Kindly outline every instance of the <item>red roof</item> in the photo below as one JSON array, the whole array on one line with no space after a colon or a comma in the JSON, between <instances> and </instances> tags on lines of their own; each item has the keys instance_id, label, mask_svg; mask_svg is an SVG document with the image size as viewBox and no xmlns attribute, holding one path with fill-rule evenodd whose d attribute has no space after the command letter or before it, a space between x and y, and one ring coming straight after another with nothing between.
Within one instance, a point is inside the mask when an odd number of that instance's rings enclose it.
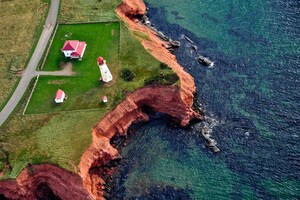
<instances>
[{"instance_id":1,"label":"red roof","mask_svg":"<svg viewBox=\"0 0 300 200\"><path fill-rule=\"evenodd\" d=\"M104 63L104 59L102 57L98 57L97 61L99 65L102 65Z\"/></svg>"},{"instance_id":2,"label":"red roof","mask_svg":"<svg viewBox=\"0 0 300 200\"><path fill-rule=\"evenodd\" d=\"M55 99L61 99L63 97L64 91L60 89L58 89L56 93L56 95Z\"/></svg>"},{"instance_id":3,"label":"red roof","mask_svg":"<svg viewBox=\"0 0 300 200\"><path fill-rule=\"evenodd\" d=\"M86 45L86 43L84 42L79 42L78 46L76 50L76 51L71 53L71 56L82 57L83 52Z\"/></svg>"},{"instance_id":4,"label":"red roof","mask_svg":"<svg viewBox=\"0 0 300 200\"><path fill-rule=\"evenodd\" d=\"M65 51L72 51L76 50L76 48L79 42L78 40L66 40L63 46L62 50Z\"/></svg>"}]
</instances>

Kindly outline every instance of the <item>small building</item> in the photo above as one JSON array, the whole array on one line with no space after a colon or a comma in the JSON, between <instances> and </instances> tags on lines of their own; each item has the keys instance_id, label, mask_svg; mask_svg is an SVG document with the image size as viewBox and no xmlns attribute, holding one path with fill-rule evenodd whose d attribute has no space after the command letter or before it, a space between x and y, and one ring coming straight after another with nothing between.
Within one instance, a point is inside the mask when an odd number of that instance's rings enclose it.
<instances>
[{"instance_id":1,"label":"small building","mask_svg":"<svg viewBox=\"0 0 300 200\"><path fill-rule=\"evenodd\" d=\"M64 44L62 49L61 50L64 54L66 58L77 59L82 59L83 56L86 48L86 42L81 42L77 40L66 40Z\"/></svg>"},{"instance_id":2,"label":"small building","mask_svg":"<svg viewBox=\"0 0 300 200\"><path fill-rule=\"evenodd\" d=\"M66 96L63 90L59 89L58 89L56 93L55 99L55 103L60 104L58 103L63 103L66 97Z\"/></svg>"},{"instance_id":3,"label":"small building","mask_svg":"<svg viewBox=\"0 0 300 200\"><path fill-rule=\"evenodd\" d=\"M103 96L102 98L102 102L105 103L109 102L108 101L108 100L107 96Z\"/></svg>"},{"instance_id":4,"label":"small building","mask_svg":"<svg viewBox=\"0 0 300 200\"><path fill-rule=\"evenodd\" d=\"M98 57L97 62L98 65L100 70L101 75L101 79L102 81L107 83L108 82L112 81L113 78L111 73L108 68L106 64L106 62L102 57Z\"/></svg>"}]
</instances>

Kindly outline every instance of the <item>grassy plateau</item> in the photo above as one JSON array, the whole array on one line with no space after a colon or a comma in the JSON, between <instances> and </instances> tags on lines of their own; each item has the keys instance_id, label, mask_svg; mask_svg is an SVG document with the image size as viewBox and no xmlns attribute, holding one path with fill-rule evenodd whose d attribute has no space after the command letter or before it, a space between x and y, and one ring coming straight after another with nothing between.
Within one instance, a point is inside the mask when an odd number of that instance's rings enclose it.
<instances>
[{"instance_id":1,"label":"grassy plateau","mask_svg":"<svg viewBox=\"0 0 300 200\"><path fill-rule=\"evenodd\" d=\"M110 22L118 19L113 9L121 1L97 0L63 0L61 4L59 18L60 22L67 21L71 18L78 22L97 21L111 21L106 23L59 25L43 69L47 71L60 70L60 63L67 61L60 50L65 40L70 39L83 40L87 42L87 47L82 61L72 60L73 70L76 74L71 77L41 76L34 91L25 115L22 112L29 95L29 89L17 109L7 122L0 129L0 167L4 174L3 178L15 178L28 163L36 164L41 163L52 163L74 172L82 154L91 142L91 129L105 114L125 98L126 94L150 83L163 83L174 75L172 70L164 66L145 50L136 37L141 34L132 34L123 22ZM95 60L100 55L105 58L113 76L113 83L105 84L99 82L100 72ZM55 93L58 88L63 89L68 96L67 101L60 105L53 104ZM121 71L128 68L134 75L133 80L127 81L120 77ZM108 96L109 102L105 105L100 103L103 95Z\"/></svg>"}]
</instances>

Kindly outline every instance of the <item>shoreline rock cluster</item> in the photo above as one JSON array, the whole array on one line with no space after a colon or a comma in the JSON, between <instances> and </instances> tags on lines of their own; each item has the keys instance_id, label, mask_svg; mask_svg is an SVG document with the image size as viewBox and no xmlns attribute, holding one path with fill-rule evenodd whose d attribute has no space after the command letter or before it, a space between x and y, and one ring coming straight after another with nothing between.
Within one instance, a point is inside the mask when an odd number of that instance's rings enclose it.
<instances>
[{"instance_id":1,"label":"shoreline rock cluster","mask_svg":"<svg viewBox=\"0 0 300 200\"><path fill-rule=\"evenodd\" d=\"M138 20L140 21L138 22L147 27L151 30L155 32L157 37L158 37L162 40L166 42L167 43L163 46L171 52L173 52L176 48L180 47L180 42L175 40L173 40L169 37L167 36L162 32L157 30L152 24L149 20L146 14L146 13Z\"/></svg>"}]
</instances>

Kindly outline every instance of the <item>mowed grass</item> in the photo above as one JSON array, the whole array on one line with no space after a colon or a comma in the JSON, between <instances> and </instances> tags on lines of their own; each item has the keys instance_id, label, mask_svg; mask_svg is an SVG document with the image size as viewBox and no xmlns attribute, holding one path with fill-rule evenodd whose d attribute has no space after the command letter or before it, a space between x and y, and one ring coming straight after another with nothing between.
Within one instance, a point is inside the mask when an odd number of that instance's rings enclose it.
<instances>
[{"instance_id":1,"label":"mowed grass","mask_svg":"<svg viewBox=\"0 0 300 200\"><path fill-rule=\"evenodd\" d=\"M72 25L60 25L58 29L45 64L43 70L60 70L60 62L71 62L76 75L71 77L45 77L41 76L39 80L36 88L33 94L27 109L27 113L45 113L72 110L99 108L109 107L113 103L118 92L117 86L119 70L119 61L118 57L119 51L120 24L116 22L114 23L80 24ZM60 49L61 49L65 41L66 40L74 39L87 42L87 46L82 61L66 59ZM104 56L114 78L114 83L104 84L99 81L100 75L99 67L97 65L97 60L98 56ZM63 89L68 97L68 98L63 104L55 104L54 99L57 89ZM108 96L109 100L107 105L102 105L101 100L103 95Z\"/></svg>"},{"instance_id":2,"label":"mowed grass","mask_svg":"<svg viewBox=\"0 0 300 200\"><path fill-rule=\"evenodd\" d=\"M26 68L26 62L29 58L30 53L35 43L38 39L49 5L47 0L31 0L29 1L17 0L11 1L0 1L0 13L1 17L0 30L0 70L0 108L3 107L10 93L13 92L14 86L17 82L20 72Z\"/></svg>"},{"instance_id":3,"label":"mowed grass","mask_svg":"<svg viewBox=\"0 0 300 200\"><path fill-rule=\"evenodd\" d=\"M99 76L99 70L97 64L97 59L100 55L106 59L108 64L113 70L118 64L119 41L120 37L120 24L117 22L107 23L101 23L79 24L59 25L44 66L43 70L49 71L53 71L61 69L59 65L61 61L70 61L74 64L74 68L79 74L79 75L91 72L95 74L96 68ZM85 41L87 45L82 61L78 61L75 59L71 59L65 58L61 50L63 45L66 40L74 40Z\"/></svg>"}]
</instances>

